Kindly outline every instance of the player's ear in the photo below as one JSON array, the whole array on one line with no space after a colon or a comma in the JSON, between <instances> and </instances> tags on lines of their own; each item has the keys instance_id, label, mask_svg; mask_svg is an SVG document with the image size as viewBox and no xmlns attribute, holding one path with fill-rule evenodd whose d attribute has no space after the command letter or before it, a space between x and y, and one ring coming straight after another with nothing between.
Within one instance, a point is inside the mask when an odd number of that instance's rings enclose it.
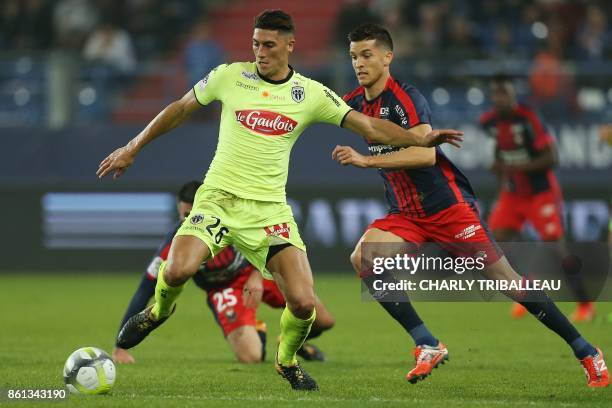
<instances>
[{"instance_id":1,"label":"player's ear","mask_svg":"<svg viewBox=\"0 0 612 408\"><path fill-rule=\"evenodd\" d=\"M386 67L390 65L393 59L393 55L394 57L393 51L390 50L386 52L384 56L384 64Z\"/></svg>"},{"instance_id":2,"label":"player's ear","mask_svg":"<svg viewBox=\"0 0 612 408\"><path fill-rule=\"evenodd\" d=\"M295 38L292 36L287 38L287 48L290 53L292 53L294 49L295 43Z\"/></svg>"}]
</instances>

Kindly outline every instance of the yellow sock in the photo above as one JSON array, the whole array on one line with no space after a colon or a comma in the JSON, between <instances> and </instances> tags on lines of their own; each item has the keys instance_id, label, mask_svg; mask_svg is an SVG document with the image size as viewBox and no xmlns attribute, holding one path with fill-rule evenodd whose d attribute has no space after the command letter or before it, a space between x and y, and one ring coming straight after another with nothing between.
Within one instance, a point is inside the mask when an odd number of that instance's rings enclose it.
<instances>
[{"instance_id":1,"label":"yellow sock","mask_svg":"<svg viewBox=\"0 0 612 408\"><path fill-rule=\"evenodd\" d=\"M278 361L284 366L291 366L297 364L297 360L296 353L303 344L309 333L312 325L316 317L316 310L313 310L311 317L305 320L298 318L292 314L287 306L281 316L281 340L278 349Z\"/></svg>"},{"instance_id":2,"label":"yellow sock","mask_svg":"<svg viewBox=\"0 0 612 408\"><path fill-rule=\"evenodd\" d=\"M182 291L184 284L176 287L169 286L164 280L163 275L166 265L166 261L163 261L160 266L155 289L155 303L152 309L151 313L158 319L169 315L176 300Z\"/></svg>"}]
</instances>

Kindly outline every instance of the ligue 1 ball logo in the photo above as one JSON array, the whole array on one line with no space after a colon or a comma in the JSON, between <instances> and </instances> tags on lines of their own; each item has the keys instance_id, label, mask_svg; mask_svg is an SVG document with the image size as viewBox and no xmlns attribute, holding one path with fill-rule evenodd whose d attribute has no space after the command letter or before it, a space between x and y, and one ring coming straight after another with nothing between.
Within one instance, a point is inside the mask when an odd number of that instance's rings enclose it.
<instances>
[{"instance_id":1,"label":"ligue 1 ball logo","mask_svg":"<svg viewBox=\"0 0 612 408\"><path fill-rule=\"evenodd\" d=\"M202 223L204 219L204 216L201 214L195 214L197 215L193 215L190 219L191 224L196 225Z\"/></svg>"}]
</instances>

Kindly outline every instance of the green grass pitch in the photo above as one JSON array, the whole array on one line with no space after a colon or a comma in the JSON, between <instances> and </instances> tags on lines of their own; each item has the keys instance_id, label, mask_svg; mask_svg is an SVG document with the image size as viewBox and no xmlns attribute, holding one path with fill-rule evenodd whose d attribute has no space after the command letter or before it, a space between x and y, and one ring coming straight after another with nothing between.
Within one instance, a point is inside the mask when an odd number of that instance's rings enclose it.
<instances>
[{"instance_id":1,"label":"green grass pitch","mask_svg":"<svg viewBox=\"0 0 612 408\"><path fill-rule=\"evenodd\" d=\"M305 363L305 368L318 380L321 391L313 394L295 393L275 372L269 358L265 364L246 366L237 364L205 304L203 293L190 282L179 301L177 313L133 351L138 364L131 366L118 366L116 384L110 395L100 396L71 396L67 401L20 403L16 406L65 406L172 407L203 406L240 407L247 406L284 407L302 404L325 407L350 406L495 407L499 406L534 407L550 406L579 407L591 406L612 407L612 388L594 390L587 388L582 370L565 343L530 317L518 322L508 318L509 303L420 303L415 306L429 327L449 348L451 362L434 371L432 376L416 385L408 384L404 378L412 363L412 341L376 304L361 301L358 282L348 272L345 276L321 274L315 275L317 292L337 318L337 326L315 342L328 354L328 363ZM134 274L38 274L22 273L1 275L0 320L0 388L63 388L62 369L65 360L72 351L83 346L96 346L110 352L119 321L140 277ZM612 303L602 303L598 305L599 317L594 323L578 325L583 334L612 356L612 324L602 317L612 312ZM262 305L259 316L268 321L268 356L273 355L280 311ZM562 310L569 312L573 306L565 303Z\"/></svg>"}]
</instances>

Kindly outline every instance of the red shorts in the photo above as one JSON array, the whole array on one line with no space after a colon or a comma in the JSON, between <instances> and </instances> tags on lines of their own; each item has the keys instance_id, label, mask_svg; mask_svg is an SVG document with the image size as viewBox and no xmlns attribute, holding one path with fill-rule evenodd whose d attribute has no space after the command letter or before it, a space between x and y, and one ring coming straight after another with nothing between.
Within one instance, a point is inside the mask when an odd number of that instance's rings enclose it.
<instances>
[{"instance_id":1,"label":"red shorts","mask_svg":"<svg viewBox=\"0 0 612 408\"><path fill-rule=\"evenodd\" d=\"M540 239L544 241L552 241L561 239L564 233L562 219L562 200L559 193L552 191L546 191L529 196L519 195L507 191L503 191L489 217L489 225L492 230L501 229L509 229L517 231L521 231L526 220L529 221L540 236Z\"/></svg>"},{"instance_id":2,"label":"red shorts","mask_svg":"<svg viewBox=\"0 0 612 408\"><path fill-rule=\"evenodd\" d=\"M256 309L244 307L243 288L252 270L248 268L233 281L229 285L208 291L208 304L212 311L225 336L241 326L255 326L256 322ZM286 305L284 298L274 281L270 280L264 279L263 283L264 289L262 297L262 302L267 304L273 308L282 308Z\"/></svg>"},{"instance_id":3,"label":"red shorts","mask_svg":"<svg viewBox=\"0 0 612 408\"><path fill-rule=\"evenodd\" d=\"M486 257L485 264L492 264L502 257L503 253L492 237L486 225L481 219L475 203L458 203L430 216L418 218L409 216L399 213L388 215L384 218L375 220L367 229L375 228L393 233L410 243L421 244L428 242L437 243L452 254L456 256L472 257L483 250Z\"/></svg>"}]
</instances>

